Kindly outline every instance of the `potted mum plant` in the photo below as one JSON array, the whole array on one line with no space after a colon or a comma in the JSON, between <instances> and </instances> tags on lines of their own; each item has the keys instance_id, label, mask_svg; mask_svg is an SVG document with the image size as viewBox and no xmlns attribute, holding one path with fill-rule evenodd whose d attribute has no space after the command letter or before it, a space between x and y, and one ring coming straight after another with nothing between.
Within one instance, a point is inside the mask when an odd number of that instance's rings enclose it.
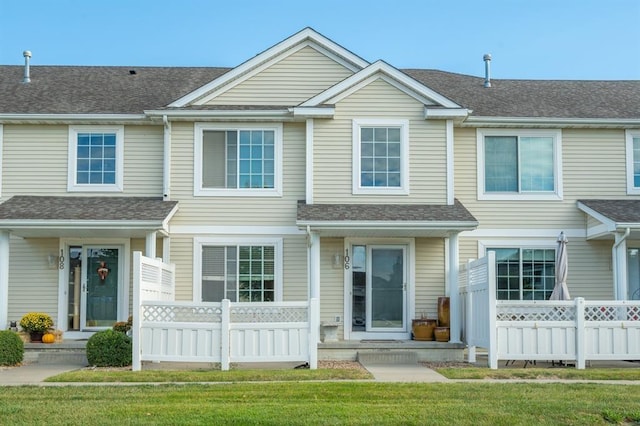
<instances>
[{"instance_id":1,"label":"potted mum plant","mask_svg":"<svg viewBox=\"0 0 640 426\"><path fill-rule=\"evenodd\" d=\"M48 314L39 312L30 312L23 316L20 321L20 325L24 331L30 334L31 342L42 342L42 335L46 332L53 326L53 320Z\"/></svg>"}]
</instances>

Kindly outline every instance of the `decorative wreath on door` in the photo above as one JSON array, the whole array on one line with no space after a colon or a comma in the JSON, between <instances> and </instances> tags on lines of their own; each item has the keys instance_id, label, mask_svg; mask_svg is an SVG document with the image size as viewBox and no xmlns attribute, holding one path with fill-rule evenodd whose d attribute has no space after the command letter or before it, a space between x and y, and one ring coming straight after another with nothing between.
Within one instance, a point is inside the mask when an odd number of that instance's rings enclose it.
<instances>
[{"instance_id":1,"label":"decorative wreath on door","mask_svg":"<svg viewBox=\"0 0 640 426\"><path fill-rule=\"evenodd\" d=\"M105 281L105 280L108 275L110 270L109 269L105 261L100 261L100 265L97 269L98 276L100 277L101 281Z\"/></svg>"}]
</instances>

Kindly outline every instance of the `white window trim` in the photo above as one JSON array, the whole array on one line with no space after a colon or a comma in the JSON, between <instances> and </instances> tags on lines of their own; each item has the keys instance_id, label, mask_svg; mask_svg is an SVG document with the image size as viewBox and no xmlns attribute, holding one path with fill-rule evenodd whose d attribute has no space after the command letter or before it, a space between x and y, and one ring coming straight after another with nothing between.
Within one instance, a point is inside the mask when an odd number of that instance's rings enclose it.
<instances>
[{"instance_id":1,"label":"white window trim","mask_svg":"<svg viewBox=\"0 0 640 426\"><path fill-rule=\"evenodd\" d=\"M251 123L231 123L227 124L207 123L194 123L194 196L236 196L243 197L247 196L252 197L282 197L283 163L283 127L281 123L265 123L261 124ZM223 130L227 131L254 130L270 130L274 131L274 188L262 189L222 188L203 188L202 177L202 154L203 132L209 130Z\"/></svg>"},{"instance_id":2,"label":"white window trim","mask_svg":"<svg viewBox=\"0 0 640 426\"><path fill-rule=\"evenodd\" d=\"M477 129L477 200L563 200L562 152L562 130L512 129ZM542 192L510 193L485 192L485 183L484 140L486 136L513 136L524 137L528 136L537 137L552 137L554 141L554 180L555 192Z\"/></svg>"},{"instance_id":3,"label":"white window trim","mask_svg":"<svg viewBox=\"0 0 640 426\"><path fill-rule=\"evenodd\" d=\"M275 301L283 301L283 238L263 238L241 237L194 237L193 252L193 301L198 303L202 302L202 250L203 246L228 246L251 245L270 245L274 246L275 250L274 256L275 260L274 273Z\"/></svg>"},{"instance_id":4,"label":"white window trim","mask_svg":"<svg viewBox=\"0 0 640 426\"><path fill-rule=\"evenodd\" d=\"M125 189L123 188L124 160L124 126L120 125L106 126L78 125L76 126L69 126L68 161L68 183L67 190L70 192L121 192ZM114 184L76 184L77 170L77 141L78 133L116 133L116 178Z\"/></svg>"},{"instance_id":5,"label":"white window trim","mask_svg":"<svg viewBox=\"0 0 640 426\"><path fill-rule=\"evenodd\" d=\"M626 148L626 159L627 193L629 195L640 195L640 187L634 186L634 174L633 141L634 138L640 138L640 130L625 130Z\"/></svg>"},{"instance_id":6,"label":"white window trim","mask_svg":"<svg viewBox=\"0 0 640 426\"><path fill-rule=\"evenodd\" d=\"M352 193L359 195L409 195L409 124L409 120L393 119L366 119L353 119L352 124L352 171L353 169ZM401 127L401 186L397 188L385 187L362 187L360 168L361 164L360 149L360 131L361 127Z\"/></svg>"},{"instance_id":7,"label":"white window trim","mask_svg":"<svg viewBox=\"0 0 640 426\"><path fill-rule=\"evenodd\" d=\"M494 240L478 240L478 256L483 257L487 256L487 248L516 248L520 250L525 249L550 249L557 250L557 244L547 239L514 239L510 240L506 239L498 239ZM522 284L522 276L520 276L520 287ZM522 287L519 289L522 293ZM497 288L493 290L497 292Z\"/></svg>"}]
</instances>

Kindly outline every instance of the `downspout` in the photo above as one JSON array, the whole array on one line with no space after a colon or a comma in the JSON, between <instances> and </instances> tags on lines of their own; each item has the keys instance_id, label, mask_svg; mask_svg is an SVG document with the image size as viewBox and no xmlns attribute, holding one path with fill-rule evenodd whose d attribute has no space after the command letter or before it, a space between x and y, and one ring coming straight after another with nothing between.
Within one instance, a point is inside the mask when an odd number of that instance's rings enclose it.
<instances>
[{"instance_id":1,"label":"downspout","mask_svg":"<svg viewBox=\"0 0 640 426\"><path fill-rule=\"evenodd\" d=\"M622 300L626 299L626 297L623 299L621 294L623 289L619 288L621 287L619 280L619 272L624 272L620 270L623 262L619 261L617 250L620 245L627 239L630 234L630 229L631 228L627 227L624 234L618 239L617 238L612 247L613 270L614 290L614 294L615 300ZM616 233L616 238L619 234Z\"/></svg>"},{"instance_id":2,"label":"downspout","mask_svg":"<svg viewBox=\"0 0 640 426\"><path fill-rule=\"evenodd\" d=\"M163 153L163 200L166 201L170 200L171 158L171 124L168 120L167 116L163 115L164 132L163 143L164 152Z\"/></svg>"}]
</instances>

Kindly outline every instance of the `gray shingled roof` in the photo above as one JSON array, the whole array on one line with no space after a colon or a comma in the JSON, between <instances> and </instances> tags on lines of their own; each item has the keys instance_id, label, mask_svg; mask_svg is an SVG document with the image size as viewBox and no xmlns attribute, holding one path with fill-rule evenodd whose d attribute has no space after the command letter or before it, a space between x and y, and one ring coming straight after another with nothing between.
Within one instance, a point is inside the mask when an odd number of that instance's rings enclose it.
<instances>
[{"instance_id":1,"label":"gray shingled roof","mask_svg":"<svg viewBox=\"0 0 640 426\"><path fill-rule=\"evenodd\" d=\"M577 200L581 203L600 214L608 218L615 223L632 224L640 224L640 199L617 199L613 200L599 199L590 199L586 200Z\"/></svg>"},{"instance_id":2,"label":"gray shingled roof","mask_svg":"<svg viewBox=\"0 0 640 426\"><path fill-rule=\"evenodd\" d=\"M230 68L143 67L35 66L31 67L31 84L22 84L23 66L0 66L0 113L13 114L91 114L100 113L123 114L141 114L145 110L160 109L227 72ZM460 105L473 110L473 116L572 118L598 118L611 119L640 118L640 81L578 81L492 80L492 88L483 88L483 78L434 70L407 69L402 71ZM130 68L136 70L135 76L129 73ZM248 105L242 109L253 109Z\"/></svg>"},{"instance_id":3,"label":"gray shingled roof","mask_svg":"<svg viewBox=\"0 0 640 426\"><path fill-rule=\"evenodd\" d=\"M213 80L228 71L229 68L146 67L31 66L31 84L22 84L23 66L0 66L0 113L85 114L105 113L118 114L142 114L144 110L161 108ZM136 70L135 76L130 74L129 70Z\"/></svg>"},{"instance_id":4,"label":"gray shingled roof","mask_svg":"<svg viewBox=\"0 0 640 426\"><path fill-rule=\"evenodd\" d=\"M0 222L15 220L24 221L37 220L44 221L48 220L57 221L106 221L123 222L127 221L146 222L162 222L167 218L177 205L177 201L164 201L160 198L138 197L102 197L28 196L14 196L0 205Z\"/></svg>"},{"instance_id":5,"label":"gray shingled roof","mask_svg":"<svg viewBox=\"0 0 640 426\"><path fill-rule=\"evenodd\" d=\"M298 222L379 222L452 222L465 223L470 226L477 226L477 220L457 199L453 205L419 204L307 204L303 200L298 201L297 218Z\"/></svg>"},{"instance_id":6,"label":"gray shingled roof","mask_svg":"<svg viewBox=\"0 0 640 426\"><path fill-rule=\"evenodd\" d=\"M484 78L432 70L407 69L402 71L410 76L462 106L473 110L472 116L559 118L600 118L611 119L640 118L640 80L626 81L508 80L492 80L492 88L483 88Z\"/></svg>"}]
</instances>

